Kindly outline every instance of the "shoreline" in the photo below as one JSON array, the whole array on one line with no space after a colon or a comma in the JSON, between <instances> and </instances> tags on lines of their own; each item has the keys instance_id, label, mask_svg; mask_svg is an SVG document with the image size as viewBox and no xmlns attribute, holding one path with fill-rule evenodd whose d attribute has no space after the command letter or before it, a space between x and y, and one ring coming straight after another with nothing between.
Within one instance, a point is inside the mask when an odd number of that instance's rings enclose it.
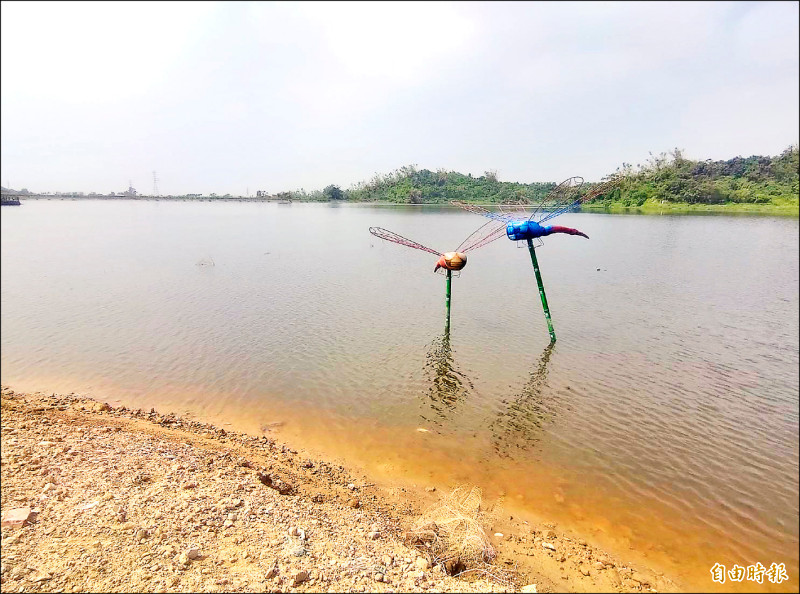
<instances>
[{"instance_id":1,"label":"shoreline","mask_svg":"<svg viewBox=\"0 0 800 594\"><path fill-rule=\"evenodd\" d=\"M697 214L766 215L800 217L800 207L796 204L779 205L774 204L736 203L714 204L695 204L671 202L663 204L648 202L641 206L626 206L621 203L599 204L583 204L578 212L617 214L635 214L650 215L673 214ZM114 201L118 200L141 201L208 202L252 202L282 204L278 200L248 197L203 197L191 198L175 196L170 197L140 196L135 197L67 196L30 195L22 197L21 204L28 200L73 200ZM449 202L413 204L399 202L381 201L318 201L293 199L291 203L304 204L336 204L395 207L401 206L416 207L450 207ZM478 206L496 206L500 203L488 202L469 202Z\"/></svg>"},{"instance_id":2,"label":"shoreline","mask_svg":"<svg viewBox=\"0 0 800 594\"><path fill-rule=\"evenodd\" d=\"M587 541L558 532L555 524L539 524L501 514L491 504L480 510L480 524L496 555L491 563L468 568L446 563L418 540L408 540L426 511L452 500L453 494L409 485L382 485L357 469L310 458L301 448L293 449L271 437L256 437L168 414L118 407L77 395L22 394L2 386L2 511L25 506L41 510L34 523L19 530L2 528L3 591L190 591L537 591L616 592L681 591L669 577L610 555ZM199 554L195 560L180 555Z\"/></svg>"}]
</instances>

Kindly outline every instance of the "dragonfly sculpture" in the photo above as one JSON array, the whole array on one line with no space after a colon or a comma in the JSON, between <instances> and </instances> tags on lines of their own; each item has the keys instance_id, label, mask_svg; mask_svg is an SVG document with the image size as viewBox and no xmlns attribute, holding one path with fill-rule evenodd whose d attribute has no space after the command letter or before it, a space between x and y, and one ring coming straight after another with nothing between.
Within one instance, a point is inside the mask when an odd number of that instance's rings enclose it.
<instances>
[{"instance_id":1,"label":"dragonfly sculpture","mask_svg":"<svg viewBox=\"0 0 800 594\"><path fill-rule=\"evenodd\" d=\"M559 233L581 236L588 239L586 234L576 229L562 226L543 224L562 214L575 210L581 205L609 192L619 184L621 178L617 176L594 186L584 195L580 194L584 179L578 176L567 179L556 186L529 215L522 204L501 205L501 212L495 212L476 205L455 201L452 204L491 219L489 228L484 232L482 246L505 235L512 241L523 240L527 242L551 339L551 343L555 342L556 338L536 255L533 240L537 240L538 245L542 245L541 237Z\"/></svg>"},{"instance_id":2,"label":"dragonfly sculpture","mask_svg":"<svg viewBox=\"0 0 800 594\"><path fill-rule=\"evenodd\" d=\"M378 227L370 227L369 232L378 238L426 252L439 256L433 272L443 271L446 277L446 326L445 333L449 335L451 302L451 283L453 271L460 271L467 265L467 252L473 251L496 239L495 223L490 221L480 227L466 238L454 251L443 253L413 241L391 231Z\"/></svg>"}]
</instances>

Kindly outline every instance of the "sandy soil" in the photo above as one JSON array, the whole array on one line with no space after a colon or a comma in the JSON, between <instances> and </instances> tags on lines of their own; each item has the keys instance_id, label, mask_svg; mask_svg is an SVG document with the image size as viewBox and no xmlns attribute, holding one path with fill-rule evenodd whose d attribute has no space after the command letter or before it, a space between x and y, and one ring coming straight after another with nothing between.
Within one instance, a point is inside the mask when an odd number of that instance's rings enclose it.
<instances>
[{"instance_id":1,"label":"sandy soil","mask_svg":"<svg viewBox=\"0 0 800 594\"><path fill-rule=\"evenodd\" d=\"M380 485L350 469L310 458L271 438L244 435L170 415L120 408L74 395L19 394L2 387L2 512L5 519L13 509L31 508L31 517L24 527L2 527L1 592L63 591L127 592L288 591L395 592L512 592L679 591L668 577L613 557L588 543L559 533L552 524L535 526L492 510L483 510L487 535L498 555L490 563L451 577L465 568L444 565L421 543L407 539L428 507L449 494L420 489Z\"/></svg>"}]
</instances>

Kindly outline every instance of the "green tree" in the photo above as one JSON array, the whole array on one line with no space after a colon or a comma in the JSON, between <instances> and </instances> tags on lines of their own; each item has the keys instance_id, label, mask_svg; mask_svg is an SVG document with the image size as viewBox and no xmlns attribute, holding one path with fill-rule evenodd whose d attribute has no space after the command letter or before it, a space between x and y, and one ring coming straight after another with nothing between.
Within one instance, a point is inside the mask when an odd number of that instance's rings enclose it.
<instances>
[{"instance_id":1,"label":"green tree","mask_svg":"<svg viewBox=\"0 0 800 594\"><path fill-rule=\"evenodd\" d=\"M328 185L323 191L324 196L329 200L344 200L344 194L342 190L336 185Z\"/></svg>"}]
</instances>

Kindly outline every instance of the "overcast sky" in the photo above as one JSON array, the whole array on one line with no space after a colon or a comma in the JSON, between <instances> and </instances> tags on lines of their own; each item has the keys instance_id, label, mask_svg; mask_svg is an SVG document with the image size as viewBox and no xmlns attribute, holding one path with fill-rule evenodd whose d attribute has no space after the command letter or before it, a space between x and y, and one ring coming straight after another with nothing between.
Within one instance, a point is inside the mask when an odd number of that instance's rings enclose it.
<instances>
[{"instance_id":1,"label":"overcast sky","mask_svg":"<svg viewBox=\"0 0 800 594\"><path fill-rule=\"evenodd\" d=\"M798 2L374 3L1 2L1 185L40 191L120 192L131 181L140 193L152 193L155 169L161 194L274 192L339 184L342 188L408 164L480 175L493 169L503 181L557 181L576 174L593 182L626 162L640 164L653 154L681 147L691 159L721 159L755 154L776 155L799 140Z\"/></svg>"}]
</instances>

